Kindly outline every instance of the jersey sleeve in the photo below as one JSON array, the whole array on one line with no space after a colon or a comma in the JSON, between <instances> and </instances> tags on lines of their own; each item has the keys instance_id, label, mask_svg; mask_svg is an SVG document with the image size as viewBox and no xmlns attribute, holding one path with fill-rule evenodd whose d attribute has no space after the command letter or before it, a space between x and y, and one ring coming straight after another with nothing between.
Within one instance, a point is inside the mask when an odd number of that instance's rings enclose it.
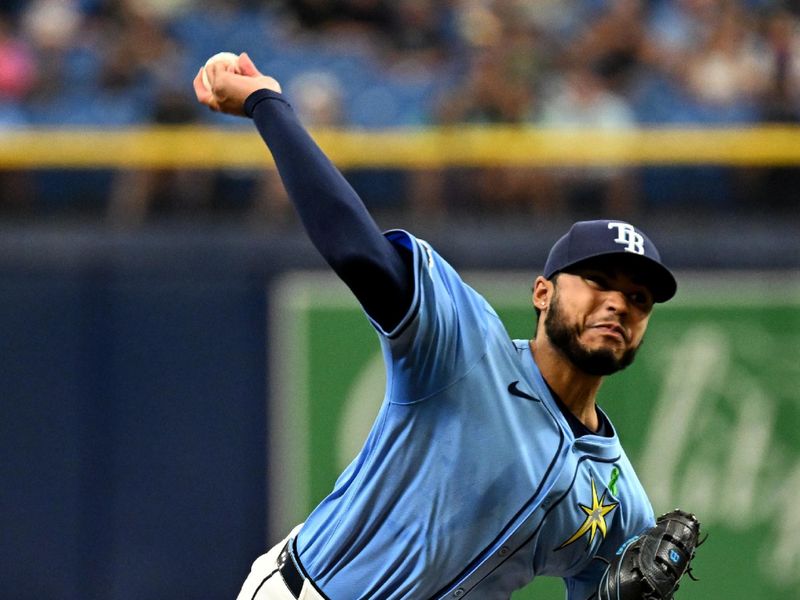
<instances>
[{"instance_id":1,"label":"jersey sleeve","mask_svg":"<svg viewBox=\"0 0 800 600\"><path fill-rule=\"evenodd\" d=\"M389 401L398 404L409 404L427 399L462 377L485 353L489 314L493 312L484 298L464 282L452 267L427 243L402 230L391 230L385 234L390 241L411 251L413 255L413 294L410 307L398 325L390 331L385 331L375 320L369 319L380 335L387 368L387 394Z\"/></svg>"}]
</instances>

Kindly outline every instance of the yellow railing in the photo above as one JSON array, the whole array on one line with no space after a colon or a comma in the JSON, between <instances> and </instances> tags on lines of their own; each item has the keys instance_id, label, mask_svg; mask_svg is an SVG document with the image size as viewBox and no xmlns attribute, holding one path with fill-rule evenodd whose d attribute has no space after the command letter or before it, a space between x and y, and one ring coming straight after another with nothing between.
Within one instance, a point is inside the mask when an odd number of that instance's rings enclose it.
<instances>
[{"instance_id":1,"label":"yellow railing","mask_svg":"<svg viewBox=\"0 0 800 600\"><path fill-rule=\"evenodd\" d=\"M720 164L744 166L800 165L800 127L774 126L739 129L695 129L659 128L609 131L587 130L552 130L536 128L463 126L451 128L372 130L320 130L313 132L315 138L335 163L342 168L436 168L446 166L570 166ZM271 166L271 159L256 131L247 127L231 129L188 126L110 130L33 129L0 131L0 169L73 168L144 168L257 169Z\"/></svg>"}]
</instances>

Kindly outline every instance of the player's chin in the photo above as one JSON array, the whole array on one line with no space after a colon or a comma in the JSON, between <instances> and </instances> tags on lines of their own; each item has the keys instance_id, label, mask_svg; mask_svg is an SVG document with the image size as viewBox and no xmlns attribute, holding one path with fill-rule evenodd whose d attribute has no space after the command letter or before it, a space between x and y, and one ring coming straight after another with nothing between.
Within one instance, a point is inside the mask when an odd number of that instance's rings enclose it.
<instances>
[{"instance_id":1,"label":"player's chin","mask_svg":"<svg viewBox=\"0 0 800 600\"><path fill-rule=\"evenodd\" d=\"M607 370L606 374L610 374L619 370L623 369L632 363L637 351L637 348L619 340L605 340L598 343L583 345L586 355L592 357L591 362L597 366L599 371Z\"/></svg>"},{"instance_id":2,"label":"player's chin","mask_svg":"<svg viewBox=\"0 0 800 600\"><path fill-rule=\"evenodd\" d=\"M619 356L612 352L606 349L590 351L588 349L583 352L572 356L573 363L582 371L590 375L597 376L606 376L617 372L627 366L625 359L626 355Z\"/></svg>"}]
</instances>

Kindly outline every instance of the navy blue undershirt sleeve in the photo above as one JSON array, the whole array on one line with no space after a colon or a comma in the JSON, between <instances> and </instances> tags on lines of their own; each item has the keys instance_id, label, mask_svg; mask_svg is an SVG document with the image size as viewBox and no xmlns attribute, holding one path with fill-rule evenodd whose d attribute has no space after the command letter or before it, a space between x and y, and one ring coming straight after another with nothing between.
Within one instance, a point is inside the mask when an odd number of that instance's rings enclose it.
<instances>
[{"instance_id":1,"label":"navy blue undershirt sleeve","mask_svg":"<svg viewBox=\"0 0 800 600\"><path fill-rule=\"evenodd\" d=\"M311 240L326 261L353 292L368 314L386 331L390 331L398 325L410 307L413 296L413 282L410 252L395 246L386 239L355 191L312 139L282 95L268 90L259 90L250 95L245 102L245 113L253 119L260 134L271 152L285 188Z\"/></svg>"}]
</instances>

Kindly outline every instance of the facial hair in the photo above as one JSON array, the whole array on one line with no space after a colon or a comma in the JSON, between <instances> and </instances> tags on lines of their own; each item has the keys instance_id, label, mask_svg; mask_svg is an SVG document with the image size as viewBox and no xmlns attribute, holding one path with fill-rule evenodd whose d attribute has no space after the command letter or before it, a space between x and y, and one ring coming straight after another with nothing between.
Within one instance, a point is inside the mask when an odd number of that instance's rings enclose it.
<instances>
[{"instance_id":1,"label":"facial hair","mask_svg":"<svg viewBox=\"0 0 800 600\"><path fill-rule=\"evenodd\" d=\"M627 367L632 363L640 345L628 349L618 359L610 348L590 349L580 342L580 329L578 325L570 326L567 322L560 305L557 291L552 298L549 310L545 318L545 330L551 342L580 370L590 375L599 376L610 375Z\"/></svg>"}]
</instances>

